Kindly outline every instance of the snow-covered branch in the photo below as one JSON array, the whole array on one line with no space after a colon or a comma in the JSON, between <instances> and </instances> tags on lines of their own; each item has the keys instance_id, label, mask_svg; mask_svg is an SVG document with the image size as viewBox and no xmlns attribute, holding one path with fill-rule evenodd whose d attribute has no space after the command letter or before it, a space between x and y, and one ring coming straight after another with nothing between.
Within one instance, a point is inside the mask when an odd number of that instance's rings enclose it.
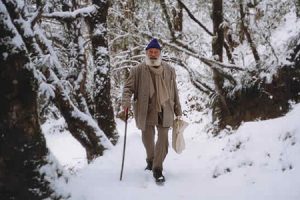
<instances>
[{"instance_id":1,"label":"snow-covered branch","mask_svg":"<svg viewBox=\"0 0 300 200\"><path fill-rule=\"evenodd\" d=\"M244 71L244 69L235 65L230 64L226 64L207 58L198 54L197 51L179 41L176 42L164 40L165 39L159 39L160 42L164 45L177 50L178 51L186 53L186 54L196 58L203 62L204 63L210 68L213 69L215 69L233 84L235 85L236 83L235 79L229 74L222 69L222 68L226 68L234 70ZM151 38L153 36L145 32L141 33L143 34L147 37Z\"/></svg>"},{"instance_id":2,"label":"snow-covered branch","mask_svg":"<svg viewBox=\"0 0 300 200\"><path fill-rule=\"evenodd\" d=\"M200 80L198 79L199 75L194 72L196 71L194 71L190 68L181 60L177 58L173 57L169 59L166 61L170 61L177 64L178 65L184 68L189 74L189 76L193 85L198 89L204 93L208 95L212 93L213 91L213 89L209 86Z\"/></svg>"},{"instance_id":3,"label":"snow-covered branch","mask_svg":"<svg viewBox=\"0 0 300 200\"><path fill-rule=\"evenodd\" d=\"M208 64L209 62L209 65L213 65L214 64L220 67L234 70L241 71L246 71L245 69L236 65L223 63L215 60L206 58L202 56L201 55L201 60L206 63Z\"/></svg>"},{"instance_id":4,"label":"snow-covered branch","mask_svg":"<svg viewBox=\"0 0 300 200\"><path fill-rule=\"evenodd\" d=\"M68 11L62 12L55 12L42 14L42 17L45 18L53 18L59 20L74 20L81 17L86 17L91 15L97 11L97 7L94 5L89 5L91 6L86 6L88 7L78 9L71 12L66 12Z\"/></svg>"},{"instance_id":5,"label":"snow-covered branch","mask_svg":"<svg viewBox=\"0 0 300 200\"><path fill-rule=\"evenodd\" d=\"M29 22L30 20L31 28L33 28L37 21L41 18L43 12L43 8L45 7L39 7L38 9L33 15L30 19Z\"/></svg>"}]
</instances>

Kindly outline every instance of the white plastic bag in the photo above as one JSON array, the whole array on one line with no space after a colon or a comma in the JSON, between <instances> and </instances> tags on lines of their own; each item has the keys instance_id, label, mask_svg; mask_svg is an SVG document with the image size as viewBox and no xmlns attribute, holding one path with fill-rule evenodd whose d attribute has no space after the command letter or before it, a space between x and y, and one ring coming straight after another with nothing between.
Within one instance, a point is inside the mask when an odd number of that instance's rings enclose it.
<instances>
[{"instance_id":1,"label":"white plastic bag","mask_svg":"<svg viewBox=\"0 0 300 200\"><path fill-rule=\"evenodd\" d=\"M175 119L173 123L172 140L172 146L176 153L180 154L185 148L185 141L183 135L184 130L188 125L188 123L183 120L179 119Z\"/></svg>"}]
</instances>

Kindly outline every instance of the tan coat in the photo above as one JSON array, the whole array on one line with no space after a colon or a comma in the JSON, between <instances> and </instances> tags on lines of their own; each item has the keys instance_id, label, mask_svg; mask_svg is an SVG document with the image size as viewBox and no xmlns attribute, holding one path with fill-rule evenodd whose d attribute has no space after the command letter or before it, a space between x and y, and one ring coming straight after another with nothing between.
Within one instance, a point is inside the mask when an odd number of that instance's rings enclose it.
<instances>
[{"instance_id":1,"label":"tan coat","mask_svg":"<svg viewBox=\"0 0 300 200\"><path fill-rule=\"evenodd\" d=\"M151 75L148 66L143 62L137 66L132 68L129 76L125 84L122 97L122 105L130 108L132 95L134 95L133 106L136 123L137 127L142 130L145 130L146 124L146 120L152 120L147 118L149 103L149 88ZM182 115L181 105L180 105L177 86L176 81L176 76L174 68L167 64L166 62L162 61L163 72L163 76L166 84L167 89L169 90L169 94L170 98L163 106L163 118L162 127L170 127L173 125L174 115L178 116Z\"/></svg>"}]
</instances>

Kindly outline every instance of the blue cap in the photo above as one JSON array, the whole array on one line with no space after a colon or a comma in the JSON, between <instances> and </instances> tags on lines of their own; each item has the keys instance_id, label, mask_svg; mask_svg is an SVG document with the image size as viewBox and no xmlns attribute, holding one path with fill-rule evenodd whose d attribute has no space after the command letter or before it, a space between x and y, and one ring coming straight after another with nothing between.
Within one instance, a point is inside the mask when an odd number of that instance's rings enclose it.
<instances>
[{"instance_id":1,"label":"blue cap","mask_svg":"<svg viewBox=\"0 0 300 200\"><path fill-rule=\"evenodd\" d=\"M161 49L161 48L157 40L158 39L153 38L155 39L152 39L151 41L146 48L146 50L151 49L149 48L154 48L162 50Z\"/></svg>"}]
</instances>

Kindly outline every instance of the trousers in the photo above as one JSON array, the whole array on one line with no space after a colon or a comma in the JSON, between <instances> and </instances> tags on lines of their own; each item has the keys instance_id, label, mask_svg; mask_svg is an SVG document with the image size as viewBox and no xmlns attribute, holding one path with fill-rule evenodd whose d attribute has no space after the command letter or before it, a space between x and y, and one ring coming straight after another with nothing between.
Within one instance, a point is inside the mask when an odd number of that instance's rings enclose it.
<instances>
[{"instance_id":1,"label":"trousers","mask_svg":"<svg viewBox=\"0 0 300 200\"><path fill-rule=\"evenodd\" d=\"M156 168L163 169L163 162L165 159L168 152L168 146L169 144L168 139L168 135L169 127L163 127L160 125L146 125L146 127L144 131L142 131L142 139L146 152L147 156L147 160L153 162L153 169ZM155 143L155 140L155 126L157 129L157 139Z\"/></svg>"}]
</instances>

